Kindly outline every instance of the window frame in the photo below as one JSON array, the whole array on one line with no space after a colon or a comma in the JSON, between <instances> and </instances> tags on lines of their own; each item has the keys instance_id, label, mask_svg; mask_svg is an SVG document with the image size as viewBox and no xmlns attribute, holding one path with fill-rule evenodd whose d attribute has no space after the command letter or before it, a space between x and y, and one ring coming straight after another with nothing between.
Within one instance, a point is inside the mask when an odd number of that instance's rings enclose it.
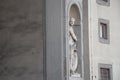
<instances>
[{"instance_id":1,"label":"window frame","mask_svg":"<svg viewBox=\"0 0 120 80\"><path fill-rule=\"evenodd\" d=\"M109 20L104 19L100 18L99 17L98 24L98 30L99 40L101 43L108 44L110 43L110 33L109 24ZM102 34L102 29L101 24L105 24L107 28L106 32L107 30L106 35L107 38L102 37L103 33Z\"/></svg>"},{"instance_id":2,"label":"window frame","mask_svg":"<svg viewBox=\"0 0 120 80\"><path fill-rule=\"evenodd\" d=\"M113 80L113 74L112 65L110 64L106 64L100 63L99 62L98 67L99 71L98 69L99 80L101 80L101 73L100 69L103 68L109 69L110 73L109 72L110 78L110 80Z\"/></svg>"},{"instance_id":3,"label":"window frame","mask_svg":"<svg viewBox=\"0 0 120 80\"><path fill-rule=\"evenodd\" d=\"M106 1L108 2L101 0L96 0L96 1L99 5L106 6L110 6L110 0Z\"/></svg>"}]
</instances>

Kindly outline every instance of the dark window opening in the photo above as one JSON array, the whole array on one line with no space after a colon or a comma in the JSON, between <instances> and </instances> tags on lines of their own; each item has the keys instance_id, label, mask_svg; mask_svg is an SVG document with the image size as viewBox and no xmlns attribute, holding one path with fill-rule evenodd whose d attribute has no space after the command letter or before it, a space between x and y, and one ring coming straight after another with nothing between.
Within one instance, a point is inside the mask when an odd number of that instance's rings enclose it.
<instances>
[{"instance_id":1,"label":"dark window opening","mask_svg":"<svg viewBox=\"0 0 120 80\"><path fill-rule=\"evenodd\" d=\"M108 0L107 0L103 0L101 1L108 2Z\"/></svg>"},{"instance_id":2,"label":"dark window opening","mask_svg":"<svg viewBox=\"0 0 120 80\"><path fill-rule=\"evenodd\" d=\"M109 44L110 42L110 37L109 24L109 20L99 18L98 23L99 30L98 28L99 34L98 33L99 36L99 41L102 43Z\"/></svg>"},{"instance_id":3,"label":"dark window opening","mask_svg":"<svg viewBox=\"0 0 120 80\"><path fill-rule=\"evenodd\" d=\"M101 80L110 80L110 69L108 68L100 68L101 78Z\"/></svg>"},{"instance_id":4,"label":"dark window opening","mask_svg":"<svg viewBox=\"0 0 120 80\"><path fill-rule=\"evenodd\" d=\"M107 32L107 24L101 23L100 24L100 38L107 39L108 39Z\"/></svg>"},{"instance_id":5,"label":"dark window opening","mask_svg":"<svg viewBox=\"0 0 120 80\"><path fill-rule=\"evenodd\" d=\"M110 6L110 0L96 0L96 1L99 5L106 6Z\"/></svg>"}]
</instances>

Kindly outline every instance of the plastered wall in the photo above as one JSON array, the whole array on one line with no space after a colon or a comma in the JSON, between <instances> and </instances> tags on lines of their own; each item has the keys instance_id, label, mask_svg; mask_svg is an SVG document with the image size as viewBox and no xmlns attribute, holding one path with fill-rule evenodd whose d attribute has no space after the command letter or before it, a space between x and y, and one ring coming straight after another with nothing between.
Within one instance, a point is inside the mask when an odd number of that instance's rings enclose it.
<instances>
[{"instance_id":1,"label":"plastered wall","mask_svg":"<svg viewBox=\"0 0 120 80\"><path fill-rule=\"evenodd\" d=\"M96 0L89 0L89 35L90 41L89 39L90 47L90 65L91 73L90 71L91 76L91 80L93 79L94 80L98 80L99 77L98 72L98 63L111 64L112 64L113 72L113 80L119 80L120 78L120 69L119 71L120 63L120 35L119 36L120 32L120 15L119 17L120 13L120 1L118 0L110 0L110 6L103 6L96 3ZM99 43L98 27L98 18L101 18L109 20L110 22L109 26L110 30L109 33L110 31L110 43L108 44L104 44L100 42Z\"/></svg>"},{"instance_id":2,"label":"plastered wall","mask_svg":"<svg viewBox=\"0 0 120 80\"><path fill-rule=\"evenodd\" d=\"M43 12L42 4L42 0L1 0L0 3L0 80L43 80L43 33L42 28L43 30L42 23L42 10Z\"/></svg>"}]
</instances>

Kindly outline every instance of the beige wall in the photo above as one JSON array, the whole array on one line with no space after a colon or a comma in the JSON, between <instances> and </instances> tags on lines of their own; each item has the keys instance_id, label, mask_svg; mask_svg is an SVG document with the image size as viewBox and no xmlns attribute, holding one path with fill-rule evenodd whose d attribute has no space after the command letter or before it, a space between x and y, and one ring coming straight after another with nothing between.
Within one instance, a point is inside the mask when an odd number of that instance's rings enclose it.
<instances>
[{"instance_id":1,"label":"beige wall","mask_svg":"<svg viewBox=\"0 0 120 80\"><path fill-rule=\"evenodd\" d=\"M96 3L96 0L89 0L89 35L90 41L89 39L90 47L89 45L90 49L90 55L91 71L91 77L93 74L93 80L98 80L98 63L112 64L113 66L113 80L119 80L120 78L120 68L119 70L120 66L120 0L110 0L110 4L109 8L108 6L103 6ZM104 44L99 42L98 29L98 18L101 18L106 19L110 21L110 44ZM96 75L96 79L95 77Z\"/></svg>"}]
</instances>

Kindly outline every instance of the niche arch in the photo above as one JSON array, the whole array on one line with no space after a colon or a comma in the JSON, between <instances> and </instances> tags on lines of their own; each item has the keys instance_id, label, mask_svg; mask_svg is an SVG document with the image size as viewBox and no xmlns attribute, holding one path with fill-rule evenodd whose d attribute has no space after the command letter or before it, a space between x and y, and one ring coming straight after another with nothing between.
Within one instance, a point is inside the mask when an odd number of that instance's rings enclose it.
<instances>
[{"instance_id":1,"label":"niche arch","mask_svg":"<svg viewBox=\"0 0 120 80\"><path fill-rule=\"evenodd\" d=\"M75 1L77 2L74 1L71 1L68 6L67 11L67 29L65 30L69 30L70 26L69 20L70 22L70 18L74 18L75 20L75 26L74 24L73 29L78 39L77 44L77 51L78 55L77 53L78 59L78 65L76 70L76 74L75 75L71 75L70 66L70 61L68 58L68 62L67 66L68 70L67 68L68 72L69 77L70 76L70 80L73 80L71 78L74 78L74 76L80 78L84 77L83 76L83 69L84 71L83 66L83 43L82 45L83 40L83 36L81 35L83 35L82 30L82 8L79 2ZM69 46L67 46L68 50L67 48L68 51L66 51L67 53L67 57L70 53L69 48ZM69 31L67 31L67 39L66 40L69 40L68 34L69 36ZM68 45L67 41L66 42L67 44L65 45Z\"/></svg>"}]
</instances>

